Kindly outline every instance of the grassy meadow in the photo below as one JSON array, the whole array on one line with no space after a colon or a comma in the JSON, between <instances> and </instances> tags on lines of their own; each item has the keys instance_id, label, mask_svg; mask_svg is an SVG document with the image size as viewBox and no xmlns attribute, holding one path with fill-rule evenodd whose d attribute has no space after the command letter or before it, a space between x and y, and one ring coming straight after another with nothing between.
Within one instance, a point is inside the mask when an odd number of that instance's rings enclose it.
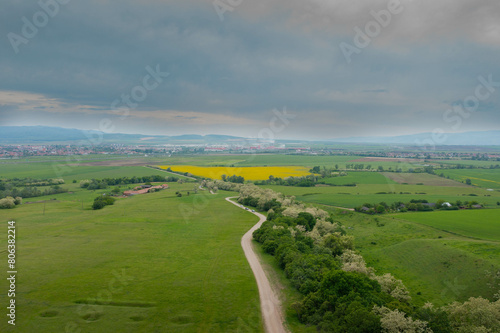
<instances>
[{"instance_id":1,"label":"grassy meadow","mask_svg":"<svg viewBox=\"0 0 500 333\"><path fill-rule=\"evenodd\" d=\"M348 172L346 176L331 177L323 179L325 183L331 185L342 186L348 184L396 184L396 182L388 178L382 174L378 172L357 171L355 172Z\"/></svg>"},{"instance_id":2,"label":"grassy meadow","mask_svg":"<svg viewBox=\"0 0 500 333\"><path fill-rule=\"evenodd\" d=\"M495 189L500 190L500 170L496 169L451 169L449 170L442 170L444 175L461 182L465 182L467 178L471 180L472 185L490 189Z\"/></svg>"},{"instance_id":3,"label":"grassy meadow","mask_svg":"<svg viewBox=\"0 0 500 333\"><path fill-rule=\"evenodd\" d=\"M75 193L75 201L66 200L65 194L54 195L55 201L22 205L11 210L0 210L0 221L16 220L17 237L17 264L18 274L16 298L18 322L15 328L8 327L5 320L0 322L0 332L78 332L232 332L243 331L262 332L262 326L257 286L240 245L241 236L256 222L256 217L226 203L221 195L209 195L204 192L187 196L187 191L192 191L193 183L180 184L173 183L169 189L160 192L118 199L115 204L96 211L90 209L91 200L86 189ZM0 303L5 304L7 296L1 293ZM6 248L6 239L1 239L0 248ZM7 284L4 278L0 288L6 290ZM180 198L175 195L178 190L185 195ZM78 199L84 200L83 207Z\"/></svg>"},{"instance_id":4,"label":"grassy meadow","mask_svg":"<svg viewBox=\"0 0 500 333\"><path fill-rule=\"evenodd\" d=\"M451 232L461 236L500 242L500 210L490 209L486 210L444 211L437 211L430 214L415 213L401 214L394 215L397 218L403 219L414 222L427 225L443 231Z\"/></svg>"},{"instance_id":5,"label":"grassy meadow","mask_svg":"<svg viewBox=\"0 0 500 333\"><path fill-rule=\"evenodd\" d=\"M64 178L67 184L74 180L80 181L86 179L116 178L121 177L160 175L167 175L165 172L143 166L102 166L66 164L50 163L45 162L41 163L30 163L18 164L0 165L0 177L5 178L21 178L28 177L40 179L45 178ZM183 178L181 175L179 178Z\"/></svg>"},{"instance_id":6,"label":"grassy meadow","mask_svg":"<svg viewBox=\"0 0 500 333\"><path fill-rule=\"evenodd\" d=\"M473 211L462 211L432 212L371 216L353 213L336 216L347 228L347 232L355 237L356 248L361 252L368 265L376 269L377 275L389 272L402 281L409 289L414 300L421 305L428 301L438 305L443 305L456 300L463 301L473 296L483 296L491 299L495 291L488 286L492 279L488 272L495 272L500 269L500 245L498 240L491 240L492 237L487 237L487 232L469 232L477 236L481 235L485 238L471 238L460 234L466 234L462 229L476 224L479 219L484 219L483 226L498 226L500 210ZM456 226L452 223L457 219L458 214L465 214L458 218L463 222ZM419 223L422 221L438 221L441 225L431 225L432 223ZM446 224L446 230L441 227Z\"/></svg>"}]
</instances>

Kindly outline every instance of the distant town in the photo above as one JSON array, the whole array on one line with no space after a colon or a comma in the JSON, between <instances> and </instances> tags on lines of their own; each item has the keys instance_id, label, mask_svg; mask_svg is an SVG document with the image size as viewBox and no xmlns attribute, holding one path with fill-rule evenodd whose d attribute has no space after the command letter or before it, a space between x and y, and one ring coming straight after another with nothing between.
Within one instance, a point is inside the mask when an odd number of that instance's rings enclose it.
<instances>
[{"instance_id":1,"label":"distant town","mask_svg":"<svg viewBox=\"0 0 500 333\"><path fill-rule=\"evenodd\" d=\"M353 151L346 147L321 147L307 146L258 144L252 145L209 145L205 144L153 145L133 145L119 144L97 145L75 145L46 144L42 145L0 145L0 159L16 159L30 157L47 156L96 155L167 156L183 154L246 154L259 153L315 155L353 155L371 157L379 157L404 159L463 160L500 161L500 152L489 152L484 148L478 147L477 152L452 150L448 146L441 151L420 151L416 146L396 147L392 150L378 150L372 147L368 147L364 150Z\"/></svg>"}]
</instances>

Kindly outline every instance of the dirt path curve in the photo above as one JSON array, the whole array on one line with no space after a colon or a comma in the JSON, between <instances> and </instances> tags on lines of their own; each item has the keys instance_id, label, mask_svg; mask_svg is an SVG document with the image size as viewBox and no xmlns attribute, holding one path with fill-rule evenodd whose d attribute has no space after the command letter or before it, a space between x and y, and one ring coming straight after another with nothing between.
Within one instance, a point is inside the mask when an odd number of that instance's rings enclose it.
<instances>
[{"instance_id":1,"label":"dirt path curve","mask_svg":"<svg viewBox=\"0 0 500 333\"><path fill-rule=\"evenodd\" d=\"M261 309L265 330L268 333L288 333L283 324L283 315L281 309L281 303L273 291L255 252L253 250L252 246L253 232L261 226L266 219L265 215L255 212L250 212L259 217L259 222L255 225L242 237L241 244L247 259L256 279L259 291ZM226 200L231 203L239 207L240 205L230 200L237 197L227 197Z\"/></svg>"}]
</instances>

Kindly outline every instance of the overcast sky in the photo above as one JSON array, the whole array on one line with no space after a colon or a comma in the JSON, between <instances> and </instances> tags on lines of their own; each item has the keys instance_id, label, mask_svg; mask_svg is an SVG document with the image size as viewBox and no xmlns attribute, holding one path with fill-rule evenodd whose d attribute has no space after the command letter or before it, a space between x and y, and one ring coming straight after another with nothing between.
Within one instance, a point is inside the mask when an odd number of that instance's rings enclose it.
<instances>
[{"instance_id":1,"label":"overcast sky","mask_svg":"<svg viewBox=\"0 0 500 333\"><path fill-rule=\"evenodd\" d=\"M351 136L412 134L440 129L446 132L500 129L500 2L496 0L404 0L398 1L322 0L161 0L85 0L40 0L47 5L44 12L37 0L2 2L0 14L0 125L39 125L86 129L99 129L118 133L185 134L225 134L252 137L269 130L278 138L323 139Z\"/></svg>"}]
</instances>

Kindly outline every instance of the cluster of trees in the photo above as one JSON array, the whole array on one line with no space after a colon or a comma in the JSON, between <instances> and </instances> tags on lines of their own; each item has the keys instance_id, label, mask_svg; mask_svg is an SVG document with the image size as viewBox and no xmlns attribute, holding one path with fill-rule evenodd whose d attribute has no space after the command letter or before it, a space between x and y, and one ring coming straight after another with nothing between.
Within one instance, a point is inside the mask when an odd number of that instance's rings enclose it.
<instances>
[{"instance_id":1,"label":"cluster of trees","mask_svg":"<svg viewBox=\"0 0 500 333\"><path fill-rule=\"evenodd\" d=\"M155 175L148 176L138 177L134 176L132 177L106 178L98 180L99 179L83 180L80 183L80 187L85 188L89 190L104 189L109 186L122 185L142 183L161 182L175 182L179 181L179 177L170 176L164 177L166 176Z\"/></svg>"},{"instance_id":2,"label":"cluster of trees","mask_svg":"<svg viewBox=\"0 0 500 333\"><path fill-rule=\"evenodd\" d=\"M201 187L205 187L209 189L209 190L213 192L217 192L219 189L229 191L234 191L238 192L242 185L243 184L237 183L225 182L221 180L203 180L201 183Z\"/></svg>"},{"instance_id":3,"label":"cluster of trees","mask_svg":"<svg viewBox=\"0 0 500 333\"><path fill-rule=\"evenodd\" d=\"M312 187L319 183L326 183L324 182L320 182L319 179L320 177L313 174L301 177L292 177L294 176L284 178L269 176L269 179L260 181L253 182L257 185L280 185L285 186L308 187Z\"/></svg>"},{"instance_id":4,"label":"cluster of trees","mask_svg":"<svg viewBox=\"0 0 500 333\"><path fill-rule=\"evenodd\" d=\"M284 208L290 206L295 202L295 197L285 197L283 194L275 192L270 189L264 189L257 186L253 184L246 184L241 186L239 190L239 196L238 201L243 204L257 208L261 210L267 211L273 208L276 212L279 209L286 209Z\"/></svg>"},{"instance_id":5,"label":"cluster of trees","mask_svg":"<svg viewBox=\"0 0 500 333\"><path fill-rule=\"evenodd\" d=\"M174 171L170 168L172 167L168 167L166 171L171 172L177 174L184 175L184 176L196 178L201 179L201 177L191 174L193 173L185 172L183 173ZM156 167L151 167L159 170L163 170L163 169Z\"/></svg>"},{"instance_id":6,"label":"cluster of trees","mask_svg":"<svg viewBox=\"0 0 500 333\"><path fill-rule=\"evenodd\" d=\"M336 175L339 169L339 167L337 163L334 168L328 168L324 166L322 167L318 166L315 166L309 171L313 174L319 175L323 178L332 177Z\"/></svg>"},{"instance_id":7,"label":"cluster of trees","mask_svg":"<svg viewBox=\"0 0 500 333\"><path fill-rule=\"evenodd\" d=\"M0 198L4 198L11 197L15 198L17 197L28 198L41 196L62 193L67 192L67 190L58 185L64 184L64 179L44 179L22 178L14 178L12 179L6 179L0 180ZM48 187L41 190L36 186L43 187Z\"/></svg>"},{"instance_id":8,"label":"cluster of trees","mask_svg":"<svg viewBox=\"0 0 500 333\"><path fill-rule=\"evenodd\" d=\"M7 197L0 199L0 209L10 209L15 208L15 206L22 204L22 198L20 197L14 197L16 198L10 197Z\"/></svg>"},{"instance_id":9,"label":"cluster of trees","mask_svg":"<svg viewBox=\"0 0 500 333\"><path fill-rule=\"evenodd\" d=\"M312 187L318 184L325 184L325 181L321 181L322 178L331 177L338 177L347 176L347 172L337 172L333 169L329 169L324 167L321 170L319 166L317 166L310 170L312 174L306 176L298 177L294 177L292 176L284 178L269 176L269 179L260 181L255 181L254 184L259 185L278 185L285 186L308 187ZM341 185L344 186L357 186L354 182L353 184Z\"/></svg>"},{"instance_id":10,"label":"cluster of trees","mask_svg":"<svg viewBox=\"0 0 500 333\"><path fill-rule=\"evenodd\" d=\"M304 295L303 299L292 306L301 322L310 325L315 325L320 332L380 332L394 324L390 319L396 311L401 314L397 325L416 326L427 329L432 324L418 319L411 318L408 313L414 314L410 303L411 299L407 290L401 282L389 274L378 276L373 273L373 269L367 268L363 258L354 251L354 239L346 235L342 226L331 219L316 219L311 213L301 212L295 217L285 216L273 210L269 212L269 218L253 235L267 253L273 255L295 288ZM384 309L384 313L374 311L375 306ZM398 312L398 307L408 312Z\"/></svg>"},{"instance_id":11,"label":"cluster of trees","mask_svg":"<svg viewBox=\"0 0 500 333\"><path fill-rule=\"evenodd\" d=\"M55 194L68 192L68 190L58 185L53 185L49 187L42 190L36 187L32 186L28 186L21 189L17 188L13 188L2 191L0 191L0 198L11 197L18 197L27 198L36 197Z\"/></svg>"},{"instance_id":12,"label":"cluster of trees","mask_svg":"<svg viewBox=\"0 0 500 333\"><path fill-rule=\"evenodd\" d=\"M371 170L371 165L366 165L366 168L364 164L356 164L352 163L354 164L346 164L346 169L355 170Z\"/></svg>"},{"instance_id":13,"label":"cluster of trees","mask_svg":"<svg viewBox=\"0 0 500 333\"><path fill-rule=\"evenodd\" d=\"M456 164L454 165L450 165L449 168L452 169L499 169L500 167L499 163L494 165L492 163L489 167L483 166L468 165L462 164Z\"/></svg>"},{"instance_id":14,"label":"cluster of trees","mask_svg":"<svg viewBox=\"0 0 500 333\"><path fill-rule=\"evenodd\" d=\"M92 205L92 209L96 210L101 209L108 205L113 205L116 199L110 196L106 196L102 195L95 198L93 203Z\"/></svg>"},{"instance_id":15,"label":"cluster of trees","mask_svg":"<svg viewBox=\"0 0 500 333\"><path fill-rule=\"evenodd\" d=\"M62 179L44 179L22 178L14 178L8 179L0 180L0 191L8 190L16 187L35 186L43 186L60 185L66 182Z\"/></svg>"},{"instance_id":16,"label":"cluster of trees","mask_svg":"<svg viewBox=\"0 0 500 333\"><path fill-rule=\"evenodd\" d=\"M456 302L442 308L435 308L429 303L420 308L412 303L409 292L401 281L395 278L390 274L376 275L373 269L367 266L363 258L355 250L353 237L346 235L344 228L324 211L307 207L269 189L261 189L253 185L240 186L240 196L239 201L264 210L268 209L268 219L253 235L267 253L273 255L295 288L304 295L303 299L292 305L300 321L309 325L315 325L319 332L385 332L389 333L410 332L420 333L429 332L500 332L500 300L494 302L481 298L471 298L463 303Z\"/></svg>"},{"instance_id":17,"label":"cluster of trees","mask_svg":"<svg viewBox=\"0 0 500 333\"><path fill-rule=\"evenodd\" d=\"M228 182L237 183L243 184L245 180L244 177L240 176L233 175L231 176L222 175L221 177L222 181Z\"/></svg>"},{"instance_id":18,"label":"cluster of trees","mask_svg":"<svg viewBox=\"0 0 500 333\"><path fill-rule=\"evenodd\" d=\"M371 215L376 214L382 214L388 212L397 212L420 211L447 210L457 210L463 208L472 209L480 204L476 201L464 201L458 200L454 202L447 202L441 199L434 203L430 203L424 199L413 199L408 202L397 201L389 205L385 202L381 202L377 204L365 203L363 205L355 207L355 211Z\"/></svg>"},{"instance_id":19,"label":"cluster of trees","mask_svg":"<svg viewBox=\"0 0 500 333\"><path fill-rule=\"evenodd\" d=\"M350 170L361 171L365 170L367 171L371 171L375 170L381 172L387 171L388 172L395 172L399 173L403 172L403 169L398 167L394 168L390 167L386 169L380 165L375 167L370 164L366 165L362 163L351 163L345 165L345 170ZM315 174L320 174L323 178L335 176L339 169L338 165L335 165L335 168L328 168L324 167L316 166L309 171ZM413 173L430 173L429 171L434 169L431 165L431 167L427 166L422 168L411 168L407 171Z\"/></svg>"}]
</instances>

